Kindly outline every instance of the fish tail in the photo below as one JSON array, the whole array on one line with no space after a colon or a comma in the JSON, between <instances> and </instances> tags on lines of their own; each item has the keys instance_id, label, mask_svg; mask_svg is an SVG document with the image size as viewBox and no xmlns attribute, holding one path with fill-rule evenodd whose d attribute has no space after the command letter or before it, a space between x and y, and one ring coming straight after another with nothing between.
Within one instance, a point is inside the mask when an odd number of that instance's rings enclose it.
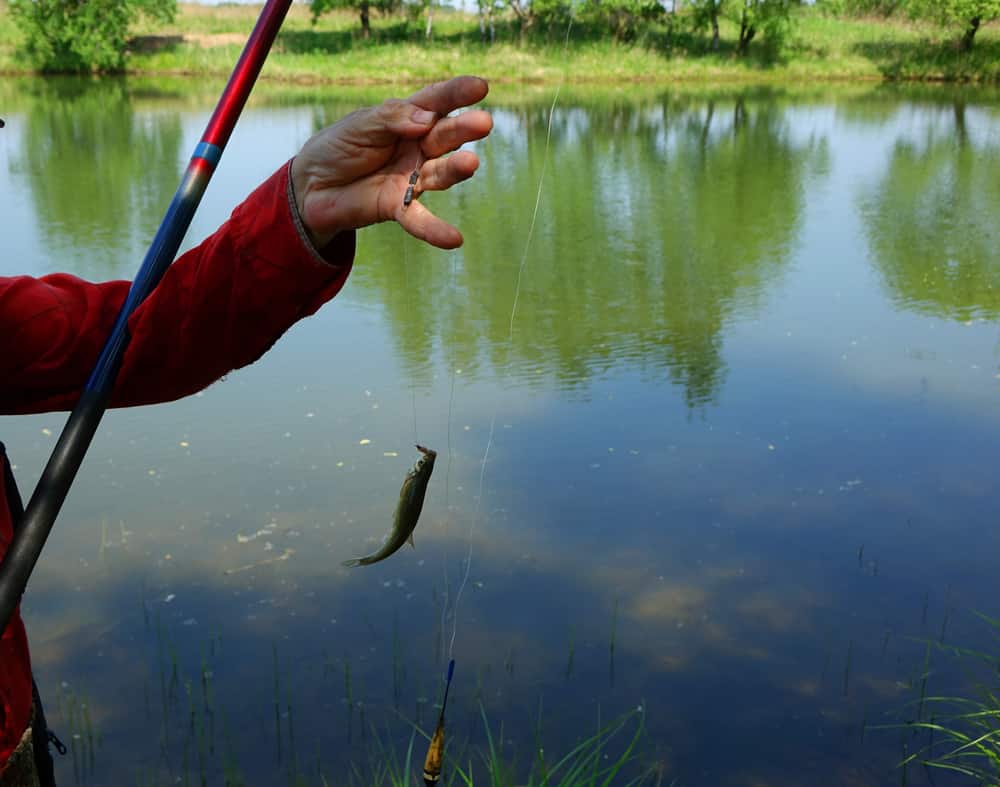
<instances>
[{"instance_id":1,"label":"fish tail","mask_svg":"<svg viewBox=\"0 0 1000 787\"><path fill-rule=\"evenodd\" d=\"M348 568L363 565L364 563L363 559L356 558L343 561L341 565Z\"/></svg>"}]
</instances>

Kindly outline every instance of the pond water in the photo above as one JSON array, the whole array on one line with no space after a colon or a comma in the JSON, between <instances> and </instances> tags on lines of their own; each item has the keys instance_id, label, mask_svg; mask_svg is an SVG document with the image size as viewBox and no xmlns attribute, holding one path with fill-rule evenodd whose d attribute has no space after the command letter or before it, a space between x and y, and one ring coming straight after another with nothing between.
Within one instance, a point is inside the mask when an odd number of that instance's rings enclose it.
<instances>
[{"instance_id":1,"label":"pond water","mask_svg":"<svg viewBox=\"0 0 1000 787\"><path fill-rule=\"evenodd\" d=\"M483 718L519 784L527 778L539 739L551 764L605 721L633 712L609 750L613 760L641 720L645 728L636 767L652 768L648 785L930 784L922 767L897 765L929 740L892 724L934 714L915 703L920 693L975 695L975 664L936 645L998 650L991 627L975 614L996 615L1000 436L1000 95L974 89L857 87L584 90L496 87L494 134L474 146L484 163L472 183L425 200L465 232L459 252L430 251L387 224L360 232L356 268L340 297L291 331L259 362L183 401L107 414L22 604L51 723L73 751L57 763L62 784L374 783L390 749L401 764L414 727L433 726L448 654L457 660L448 711L450 748L487 783L476 749L487 744ZM92 280L133 275L213 107L217 89L164 82L5 81L0 89L0 275L67 270ZM355 108L399 92L258 86L184 243L196 244L315 130ZM372 568L344 569L340 561L372 550L385 534L417 441L440 452L415 544ZM0 419L23 492L29 493L65 419L62 413Z\"/></svg>"}]
</instances>

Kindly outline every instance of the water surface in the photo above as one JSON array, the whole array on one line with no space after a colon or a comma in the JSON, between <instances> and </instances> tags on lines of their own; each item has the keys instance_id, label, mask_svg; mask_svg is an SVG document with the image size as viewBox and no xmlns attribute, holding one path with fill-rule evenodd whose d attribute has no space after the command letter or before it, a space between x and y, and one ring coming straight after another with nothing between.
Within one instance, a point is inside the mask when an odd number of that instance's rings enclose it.
<instances>
[{"instance_id":1,"label":"water surface","mask_svg":"<svg viewBox=\"0 0 1000 787\"><path fill-rule=\"evenodd\" d=\"M976 647L994 644L975 611L995 615L996 457L1000 455L1000 380L996 324L1000 305L1000 102L995 91L861 87L802 91L721 89L607 91L562 89L549 122L553 89L499 89L489 98L497 129L475 148L484 164L473 182L425 201L464 230L466 246L451 254L423 248L389 224L361 232L355 272L337 300L290 331L264 359L184 401L108 414L23 602L37 671L56 728L75 748L58 766L64 782L167 784L186 779L347 783L350 762L365 774L380 745L405 749L413 724L431 725L447 653L458 661L449 714L456 745L484 743L481 707L523 778L539 723L546 752L563 752L607 718L643 706L647 732L643 760L680 785L888 784L899 780L898 760L927 741L872 727L908 718L927 667L925 641ZM0 275L66 270L92 280L132 276L210 113L215 94L170 83L6 81L1 86ZM330 89L298 93L264 86L246 110L184 245L202 240L318 127L387 94ZM339 561L372 550L384 535L415 440L440 451L415 546L372 568L345 570ZM0 420L23 490L31 490L65 417L54 414ZM972 690L961 663L934 648L928 693ZM929 783L923 770L910 767L907 784Z\"/></svg>"}]
</instances>

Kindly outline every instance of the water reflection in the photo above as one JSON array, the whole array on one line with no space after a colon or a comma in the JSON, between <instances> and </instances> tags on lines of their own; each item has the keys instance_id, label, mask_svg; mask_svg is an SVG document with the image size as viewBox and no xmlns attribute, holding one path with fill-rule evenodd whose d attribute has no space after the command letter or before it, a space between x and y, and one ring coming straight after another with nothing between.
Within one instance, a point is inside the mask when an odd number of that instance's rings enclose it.
<instances>
[{"instance_id":1,"label":"water reflection","mask_svg":"<svg viewBox=\"0 0 1000 787\"><path fill-rule=\"evenodd\" d=\"M80 275L96 280L130 276L135 263L129 254L151 237L176 187L181 170L180 163L181 121L177 110L151 115L137 112L126 81L110 79L97 81L65 80L34 80L19 95L18 108L25 116L21 148L8 165L26 181L39 225L38 232L52 255Z\"/></svg>"},{"instance_id":2,"label":"water reflection","mask_svg":"<svg viewBox=\"0 0 1000 787\"><path fill-rule=\"evenodd\" d=\"M923 639L980 647L969 609L994 611L997 492L986 457L1000 450L994 379L975 370L993 353L994 327L953 326L895 306L874 283L869 262L919 281L918 263L874 240L897 231L893 204L926 221L925 183L942 203L957 201L984 237L996 187L961 157L954 102L856 87L827 94L720 90L561 93L548 135L552 91L496 91L497 134L481 146L481 175L458 192L423 199L467 230L467 245L456 255L426 251L387 225L360 234L357 269L336 302L293 330L260 362L184 402L108 414L25 601L37 667L59 731L76 732L76 766L91 783L206 781L341 783L380 761L372 727L402 755L415 722L429 724L454 623L458 666L449 713L455 747L485 744L480 702L522 777L532 765L539 717L547 753L568 751L597 721L644 704L649 735L645 757L662 763L665 784L886 784L899 782L900 737L869 727L895 718L926 669ZM0 153L16 173L3 193L38 194L37 214L15 223L1 210L2 233L43 249L32 272L59 267L86 274L92 264L63 256L48 222L57 186L28 172L63 166L70 182L106 182L89 161L66 154L71 120L43 101L60 88L29 85ZM162 165L160 197L145 198L146 160L125 150L102 151L130 205L155 225L174 189L177 122L190 142L214 96L134 90L119 97L118 131L91 111L88 144L148 145ZM263 149L293 149L310 129L380 96L294 95L284 86L248 110L200 215L220 220L253 184ZM338 561L372 548L387 529L414 435L442 452L415 543L370 571L346 571ZM25 489L47 457L59 417L0 420ZM989 99L963 92L966 147L995 172ZM134 267L130 245L146 219L133 218L97 276ZM991 276L967 275L967 313L989 316ZM934 657L933 692L967 691L963 676ZM118 214L90 204L69 219L111 233ZM995 255L970 245L964 271L995 268ZM447 613L471 549L473 563L458 615ZM37 126L47 147L22 138ZM539 217L527 242L540 182ZM911 769L907 784L930 783Z\"/></svg>"},{"instance_id":3,"label":"water reflection","mask_svg":"<svg viewBox=\"0 0 1000 787\"><path fill-rule=\"evenodd\" d=\"M726 374L722 350L724 328L734 317L753 315L788 262L804 207L803 179L821 167L826 155L823 140L793 141L782 107L775 100L735 98L680 99L644 104L559 107L550 114L546 103L497 110L497 127L486 150L482 178L489 198L472 201L459 195L448 208L469 231L469 245L447 265L433 265L433 254L410 245L400 248L396 233L375 234L367 251L379 261L359 271L356 280L367 300L384 305L400 352L416 370L436 344L441 344L449 365L473 372L483 366L504 374L505 378L578 390L610 369L634 368L653 379L666 369L692 409L715 401ZM512 307L519 282L517 311L512 322ZM540 201L534 226L532 203Z\"/></svg>"},{"instance_id":4,"label":"water reflection","mask_svg":"<svg viewBox=\"0 0 1000 787\"><path fill-rule=\"evenodd\" d=\"M875 262L894 300L926 314L964 322L974 318L993 320L1000 316L1000 234L997 230L996 206L1000 201L1000 140L970 136L965 101L955 101L947 111L937 110L935 119L921 134L901 136L893 147L886 172L874 193L865 197L862 206Z\"/></svg>"}]
</instances>

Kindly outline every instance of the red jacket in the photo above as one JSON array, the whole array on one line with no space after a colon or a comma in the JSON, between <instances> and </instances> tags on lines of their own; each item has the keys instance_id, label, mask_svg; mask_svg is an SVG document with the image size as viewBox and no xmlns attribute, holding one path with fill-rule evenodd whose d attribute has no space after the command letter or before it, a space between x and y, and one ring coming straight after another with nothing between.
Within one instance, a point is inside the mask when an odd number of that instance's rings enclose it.
<instances>
[{"instance_id":1,"label":"red jacket","mask_svg":"<svg viewBox=\"0 0 1000 787\"><path fill-rule=\"evenodd\" d=\"M229 371L254 362L296 321L314 312L341 289L352 267L355 239L353 232L339 234L319 255L308 242L295 209L287 164L261 185L210 238L178 259L169 269L156 289L129 319L131 339L112 399L112 406L126 406L174 400L202 389ZM29 277L0 278L0 414L31 413L72 408L91 370L129 289L127 280L93 284L63 273L37 279ZM29 653L23 624L17 612L0 640L0 770L29 723L32 698ZM5 554L13 534L8 497L0 474L0 559Z\"/></svg>"}]
</instances>

